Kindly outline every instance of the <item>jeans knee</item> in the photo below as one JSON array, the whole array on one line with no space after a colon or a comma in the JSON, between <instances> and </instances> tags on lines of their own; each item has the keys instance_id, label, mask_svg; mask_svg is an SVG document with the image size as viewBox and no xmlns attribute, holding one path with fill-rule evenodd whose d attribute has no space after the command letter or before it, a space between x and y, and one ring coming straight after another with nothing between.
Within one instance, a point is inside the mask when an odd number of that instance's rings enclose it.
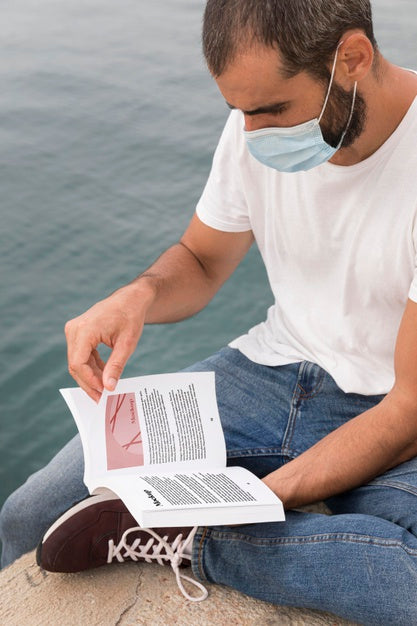
<instances>
[{"instance_id":1,"label":"jeans knee","mask_svg":"<svg viewBox=\"0 0 417 626\"><path fill-rule=\"evenodd\" d=\"M5 567L27 552L33 550L37 545L45 529L45 525L43 522L42 507L39 501L27 486L27 483L10 495L5 502L0 512L0 538L2 546L1 566Z\"/></svg>"},{"instance_id":2,"label":"jeans knee","mask_svg":"<svg viewBox=\"0 0 417 626\"><path fill-rule=\"evenodd\" d=\"M32 546L26 547L27 532L22 532L21 526L22 520L22 509L19 504L19 498L16 492L8 497L3 506L0 512L0 527L1 555L1 566L2 568L10 564L20 556L31 549Z\"/></svg>"},{"instance_id":3,"label":"jeans knee","mask_svg":"<svg viewBox=\"0 0 417 626\"><path fill-rule=\"evenodd\" d=\"M13 535L16 528L19 523L21 512L19 515L19 509L20 509L15 493L12 493L6 500L0 511L0 538L3 543L8 540L9 537Z\"/></svg>"}]
</instances>

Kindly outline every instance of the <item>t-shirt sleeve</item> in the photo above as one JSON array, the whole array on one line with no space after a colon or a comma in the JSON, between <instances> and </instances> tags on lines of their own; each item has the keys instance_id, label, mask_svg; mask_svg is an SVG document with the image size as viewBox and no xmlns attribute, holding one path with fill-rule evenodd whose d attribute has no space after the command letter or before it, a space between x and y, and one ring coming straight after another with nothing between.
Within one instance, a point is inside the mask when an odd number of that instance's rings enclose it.
<instances>
[{"instance_id":1,"label":"t-shirt sleeve","mask_svg":"<svg viewBox=\"0 0 417 626\"><path fill-rule=\"evenodd\" d=\"M412 301L417 302L417 269L416 267L414 278L411 285L408 296Z\"/></svg>"},{"instance_id":2,"label":"t-shirt sleeve","mask_svg":"<svg viewBox=\"0 0 417 626\"><path fill-rule=\"evenodd\" d=\"M233 111L229 117L214 155L211 171L205 188L196 208L196 212L200 220L207 225L215 229L228 232L242 232L251 230L248 208L245 196L240 162L242 154L246 148L243 144L244 139L242 131L243 119L239 111Z\"/></svg>"},{"instance_id":3,"label":"t-shirt sleeve","mask_svg":"<svg viewBox=\"0 0 417 626\"><path fill-rule=\"evenodd\" d=\"M414 250L414 274L412 282L408 294L408 298L417 303L417 216L414 220L413 234ZM417 206L416 208L416 215L417 213Z\"/></svg>"}]
</instances>

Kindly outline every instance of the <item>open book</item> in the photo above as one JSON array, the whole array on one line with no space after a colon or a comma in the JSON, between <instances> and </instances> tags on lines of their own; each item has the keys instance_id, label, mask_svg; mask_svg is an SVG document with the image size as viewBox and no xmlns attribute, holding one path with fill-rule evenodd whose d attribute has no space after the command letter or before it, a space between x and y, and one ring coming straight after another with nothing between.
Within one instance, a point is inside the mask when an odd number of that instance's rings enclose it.
<instances>
[{"instance_id":1,"label":"open book","mask_svg":"<svg viewBox=\"0 0 417 626\"><path fill-rule=\"evenodd\" d=\"M217 407L213 372L194 372L145 376L120 380L114 392L105 392L97 405L79 388L61 389L62 393L73 415L81 436L85 462L84 481L91 494L111 490L121 499L139 524L143 527L221 525L285 520L282 502L263 482L246 469L239 467L226 467L226 447Z\"/></svg>"}]
</instances>

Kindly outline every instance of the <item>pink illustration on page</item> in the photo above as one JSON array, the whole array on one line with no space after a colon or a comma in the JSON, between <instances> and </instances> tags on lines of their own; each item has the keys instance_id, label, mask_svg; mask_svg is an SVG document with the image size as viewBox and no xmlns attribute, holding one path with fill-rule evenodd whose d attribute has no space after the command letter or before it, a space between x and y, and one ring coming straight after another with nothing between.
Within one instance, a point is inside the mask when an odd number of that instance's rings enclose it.
<instances>
[{"instance_id":1,"label":"pink illustration on page","mask_svg":"<svg viewBox=\"0 0 417 626\"><path fill-rule=\"evenodd\" d=\"M135 393L127 393L108 396L106 405L105 420L106 447L107 457L107 470L141 466L144 464L144 460L142 440L140 424L137 411Z\"/></svg>"}]
</instances>

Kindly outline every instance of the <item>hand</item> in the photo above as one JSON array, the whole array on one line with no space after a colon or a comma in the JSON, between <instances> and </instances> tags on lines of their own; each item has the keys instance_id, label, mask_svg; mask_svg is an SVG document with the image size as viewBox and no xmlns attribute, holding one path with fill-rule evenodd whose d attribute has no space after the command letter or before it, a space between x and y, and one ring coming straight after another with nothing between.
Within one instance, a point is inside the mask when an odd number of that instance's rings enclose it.
<instances>
[{"instance_id":1,"label":"hand","mask_svg":"<svg viewBox=\"0 0 417 626\"><path fill-rule=\"evenodd\" d=\"M263 477L262 480L272 491L278 495L276 492L277 486L276 473L277 469L269 474Z\"/></svg>"},{"instance_id":2,"label":"hand","mask_svg":"<svg viewBox=\"0 0 417 626\"><path fill-rule=\"evenodd\" d=\"M142 332L149 298L139 293L136 285L132 284L120 289L106 299L97 303L83 314L66 323L65 330L68 352L68 367L70 373L79 385L94 401L98 402L104 389L113 390L122 373L128 359L135 349ZM106 364L101 359L97 349L100 344L105 344L113 350Z\"/></svg>"},{"instance_id":3,"label":"hand","mask_svg":"<svg viewBox=\"0 0 417 626\"><path fill-rule=\"evenodd\" d=\"M292 508L294 507L298 496L297 481L297 474L291 471L293 462L290 462L285 465L270 473L262 478L263 482L279 497L283 504L285 509Z\"/></svg>"}]
</instances>

